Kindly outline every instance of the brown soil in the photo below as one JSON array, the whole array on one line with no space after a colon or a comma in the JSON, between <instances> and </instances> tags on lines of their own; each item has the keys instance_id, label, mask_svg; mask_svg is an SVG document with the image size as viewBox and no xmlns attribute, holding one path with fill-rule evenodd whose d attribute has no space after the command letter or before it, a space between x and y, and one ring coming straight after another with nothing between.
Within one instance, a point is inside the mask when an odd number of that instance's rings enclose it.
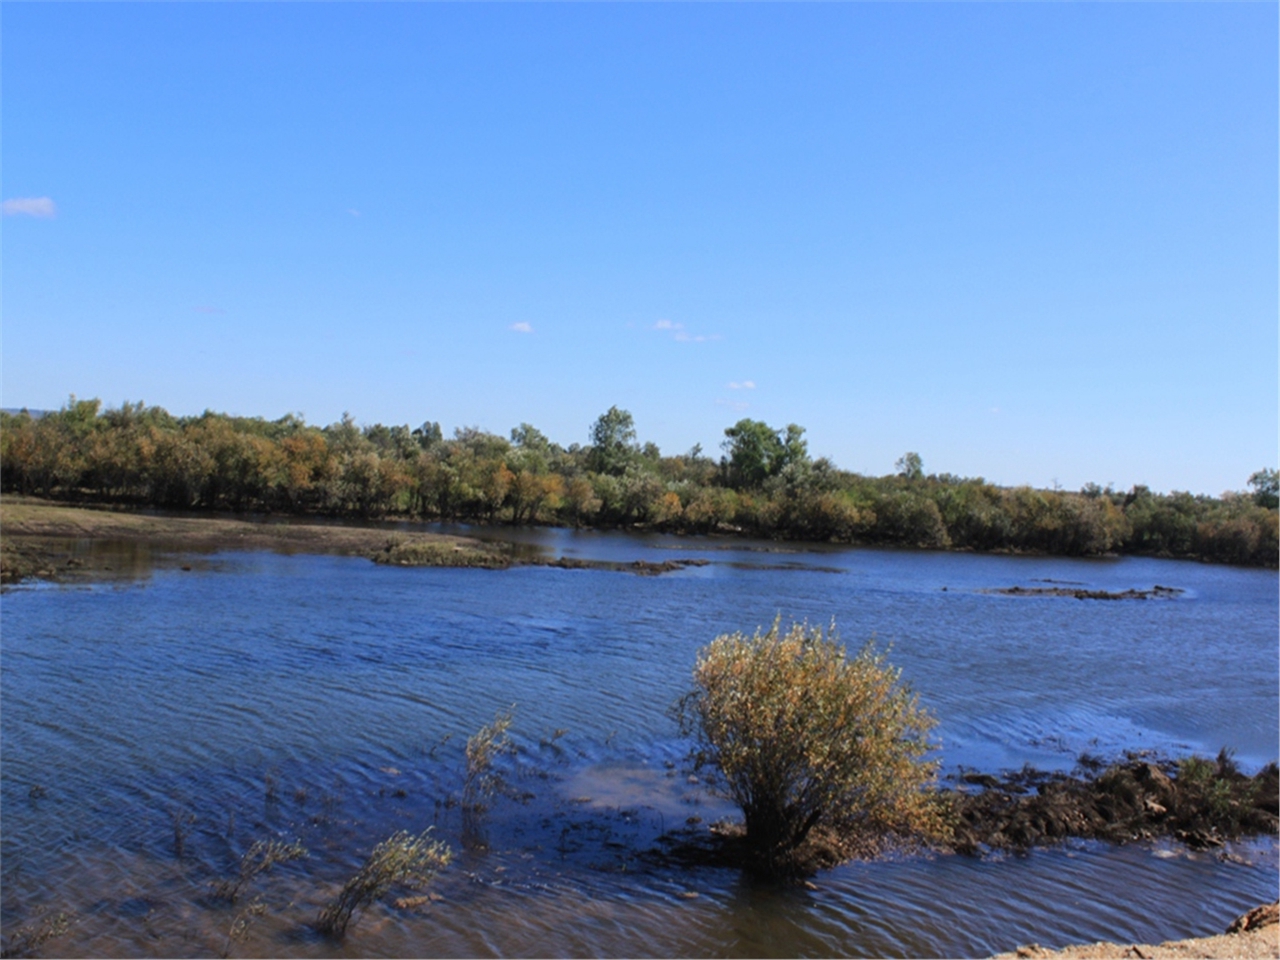
<instances>
[{"instance_id":1,"label":"brown soil","mask_svg":"<svg viewBox=\"0 0 1280 960\"><path fill-rule=\"evenodd\" d=\"M1045 949L1036 944L1020 946L1014 951L997 955L993 960L1027 960L1031 958L1062 958L1066 960L1103 960L1109 958L1217 958L1221 960L1256 960L1280 957L1280 903L1272 903L1255 908L1234 921L1223 935L1165 942L1157 945L1141 945L1106 942L1070 946L1059 950Z\"/></svg>"},{"instance_id":2,"label":"brown soil","mask_svg":"<svg viewBox=\"0 0 1280 960\"><path fill-rule=\"evenodd\" d=\"M955 789L937 792L943 820L948 823L945 839L842 834L819 824L781 872L775 864L771 875L779 879L799 879L843 862L926 847L943 852L976 855L995 850L1021 851L1078 837L1120 843L1169 836L1195 849L1222 847L1228 841L1250 835L1276 834L1280 819L1280 772L1274 762L1252 777L1243 775L1225 752L1214 761L1193 757L1155 762L1139 757L1077 776L1026 769L1001 776L968 772L956 778ZM718 866L757 872L752 848L740 823L721 822L665 834L648 856L657 861L689 866Z\"/></svg>"},{"instance_id":3,"label":"brown soil","mask_svg":"<svg viewBox=\"0 0 1280 960\"><path fill-rule=\"evenodd\" d=\"M157 566L190 566L197 555L221 551L250 550L361 556L385 565L467 567L503 569L518 565L541 565L572 569L610 570L651 576L709 563L704 559L622 562L516 555L504 546L469 538L421 532L408 532L316 522L248 521L225 517L164 517L107 508L76 506L25 497L7 496L0 500L0 584L25 580L82 581L139 575ZM114 550L85 549L86 545L111 544Z\"/></svg>"},{"instance_id":4,"label":"brown soil","mask_svg":"<svg viewBox=\"0 0 1280 960\"><path fill-rule=\"evenodd\" d=\"M1081 777L1026 769L1000 777L972 773L961 776L958 790L953 794L954 849L961 853L978 853L986 849L1024 849L1077 837L1122 843L1168 835L1195 848L1216 847L1242 835L1275 834L1280 820L1280 775L1274 762L1253 777L1242 775L1225 752L1215 761L1187 758L1179 762L1133 759Z\"/></svg>"},{"instance_id":5,"label":"brown soil","mask_svg":"<svg viewBox=\"0 0 1280 960\"><path fill-rule=\"evenodd\" d=\"M253 522L223 517L163 517L109 509L87 508L7 495L0 502L0 582L11 583L30 578L62 581L96 579L137 571L122 570L121 553L76 549L87 541L145 547L147 565L180 565L193 554L232 550L254 550L363 556L383 561L391 546L421 546L438 552L448 566L495 566L496 549L476 540L428 533L392 533L385 530L318 523Z\"/></svg>"}]
</instances>

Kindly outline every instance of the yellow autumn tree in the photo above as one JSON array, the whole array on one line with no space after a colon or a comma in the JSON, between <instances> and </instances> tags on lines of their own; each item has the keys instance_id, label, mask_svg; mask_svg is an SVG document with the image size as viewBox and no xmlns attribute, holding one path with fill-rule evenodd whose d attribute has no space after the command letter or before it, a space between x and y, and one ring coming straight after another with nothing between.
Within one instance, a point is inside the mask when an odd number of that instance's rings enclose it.
<instances>
[{"instance_id":1,"label":"yellow autumn tree","mask_svg":"<svg viewBox=\"0 0 1280 960\"><path fill-rule=\"evenodd\" d=\"M767 875L784 875L801 868L797 852L819 826L838 837L935 834L942 828L932 789L938 763L925 757L934 748L927 735L936 722L881 654L869 644L850 657L834 632L795 623L784 633L778 619L767 632L722 634L698 654L693 687L676 708L684 731L697 739L699 764L715 770L719 788L743 810L751 867Z\"/></svg>"}]
</instances>

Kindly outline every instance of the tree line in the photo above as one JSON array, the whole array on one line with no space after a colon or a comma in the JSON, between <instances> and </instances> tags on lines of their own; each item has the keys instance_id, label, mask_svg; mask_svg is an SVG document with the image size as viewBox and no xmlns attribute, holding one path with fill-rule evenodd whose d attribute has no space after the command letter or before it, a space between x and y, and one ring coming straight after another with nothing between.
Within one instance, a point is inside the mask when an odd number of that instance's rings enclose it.
<instances>
[{"instance_id":1,"label":"tree line","mask_svg":"<svg viewBox=\"0 0 1280 960\"><path fill-rule=\"evenodd\" d=\"M1138 485L1125 493L1089 483L1080 492L997 486L982 479L925 473L917 453L903 455L894 474L874 478L838 469L829 459L810 457L802 426L777 428L746 418L726 429L721 457L706 456L698 445L682 455L665 456L654 443L639 443L631 413L613 406L591 425L587 444L558 445L527 423L504 437L467 426L446 439L439 424L358 426L350 416L323 428L292 414L272 421L207 412L178 418L159 407L128 403L104 410L100 401L71 399L64 408L39 415L0 413L0 483L4 492L174 509L309 514L365 519L386 517L605 527L645 527L681 533L733 533L771 538L1083 556L1130 553L1275 567L1278 559L1277 471L1262 469L1249 478L1250 491L1210 497L1182 492L1160 494Z\"/></svg>"}]
</instances>

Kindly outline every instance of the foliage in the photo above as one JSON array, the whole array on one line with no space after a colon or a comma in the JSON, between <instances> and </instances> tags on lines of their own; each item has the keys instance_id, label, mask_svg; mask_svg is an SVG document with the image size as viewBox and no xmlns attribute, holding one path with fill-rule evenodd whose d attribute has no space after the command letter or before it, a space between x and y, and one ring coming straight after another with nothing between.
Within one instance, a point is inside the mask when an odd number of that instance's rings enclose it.
<instances>
[{"instance_id":1,"label":"foliage","mask_svg":"<svg viewBox=\"0 0 1280 960\"><path fill-rule=\"evenodd\" d=\"M344 937L355 913L370 906L397 884L415 887L422 887L452 860L452 853L446 844L431 839L429 829L416 836L402 830L378 844L358 873L348 880L336 898L322 909L317 920L317 927L321 933L340 939Z\"/></svg>"},{"instance_id":2,"label":"foliage","mask_svg":"<svg viewBox=\"0 0 1280 960\"><path fill-rule=\"evenodd\" d=\"M1280 503L1280 473L1275 469L1263 469L1251 475L1248 482L1250 487L1254 489L1254 500L1260 506L1266 508L1276 508Z\"/></svg>"},{"instance_id":3,"label":"foliage","mask_svg":"<svg viewBox=\"0 0 1280 960\"><path fill-rule=\"evenodd\" d=\"M784 874L796 868L798 849L819 826L841 836L936 833L941 827L929 787L935 778L937 762L923 759L932 748L927 735L936 722L871 643L850 658L831 627L830 632L795 623L783 634L778 619L766 633L721 635L699 653L694 673L694 688L677 707L683 732L697 739L699 765L714 769L719 787L744 811L746 838L756 868L765 874Z\"/></svg>"},{"instance_id":4,"label":"foliage","mask_svg":"<svg viewBox=\"0 0 1280 960\"><path fill-rule=\"evenodd\" d=\"M723 445L728 456L726 467L729 485L737 489L760 487L767 478L778 476L787 466L807 461L807 444L802 438L805 429L795 424L789 424L785 431L777 431L761 421L743 419L725 430L726 439Z\"/></svg>"},{"instance_id":5,"label":"foliage","mask_svg":"<svg viewBox=\"0 0 1280 960\"><path fill-rule=\"evenodd\" d=\"M918 453L908 452L894 463L899 476L911 481L922 479L924 475L922 459Z\"/></svg>"},{"instance_id":6,"label":"foliage","mask_svg":"<svg viewBox=\"0 0 1280 960\"><path fill-rule=\"evenodd\" d=\"M613 475L621 475L634 457L636 434L633 417L629 412L613 406L595 421L590 432L592 446L590 460L592 468L598 472Z\"/></svg>"},{"instance_id":7,"label":"foliage","mask_svg":"<svg viewBox=\"0 0 1280 960\"><path fill-rule=\"evenodd\" d=\"M63 409L38 415L0 413L0 482L3 492L163 508L318 514L358 518L396 517L513 523L652 527L679 532L739 534L777 538L1083 556L1130 553L1275 567L1280 559L1280 520L1275 469L1259 470L1248 479L1251 491L1206 498L1183 492L1160 495L1138 485L1125 494L1090 483L1078 492L1000 487L978 478L925 474L918 453L901 457L893 475L870 477L839 470L826 459L810 459L802 427L792 423L782 430L745 418L725 430L724 454L717 463L696 447L681 456L664 456L653 443L639 444L632 415L614 405L591 425L591 445L562 447L525 422L504 437L470 426L445 439L439 424L359 426L350 415L321 429L292 414L271 421L206 412L196 417L175 417L162 409L135 402L104 410L99 401L71 398ZM23 558L4 555L5 578L15 576Z\"/></svg>"}]
</instances>

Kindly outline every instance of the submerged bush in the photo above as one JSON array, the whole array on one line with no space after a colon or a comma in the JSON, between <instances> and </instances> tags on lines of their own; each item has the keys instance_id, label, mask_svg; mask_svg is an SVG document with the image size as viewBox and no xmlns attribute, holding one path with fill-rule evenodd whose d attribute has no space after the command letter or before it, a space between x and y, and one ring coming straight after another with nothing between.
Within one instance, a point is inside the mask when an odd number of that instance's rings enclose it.
<instances>
[{"instance_id":1,"label":"submerged bush","mask_svg":"<svg viewBox=\"0 0 1280 960\"><path fill-rule=\"evenodd\" d=\"M936 722L871 643L851 658L834 632L795 623L784 635L777 620L767 633L722 635L700 652L694 672L695 688L677 705L683 731L698 739L698 763L717 770L720 789L743 810L751 867L765 875L784 875L802 868L799 849L818 828L842 839L938 833L943 829L931 785L938 764L922 759L933 748L927 737Z\"/></svg>"},{"instance_id":2,"label":"submerged bush","mask_svg":"<svg viewBox=\"0 0 1280 960\"><path fill-rule=\"evenodd\" d=\"M235 903L246 886L262 873L269 872L275 864L304 858L309 855L307 849L297 840L287 843L276 840L256 840L240 859L236 875L215 884L213 892L216 897Z\"/></svg>"},{"instance_id":3,"label":"submerged bush","mask_svg":"<svg viewBox=\"0 0 1280 960\"><path fill-rule=\"evenodd\" d=\"M501 776L493 770L493 762L501 754L512 750L513 745L508 733L513 722L514 705L505 712L498 713L492 722L483 726L467 740L465 751L466 765L464 791L464 808L476 811L483 810L488 799L501 783Z\"/></svg>"},{"instance_id":4,"label":"submerged bush","mask_svg":"<svg viewBox=\"0 0 1280 960\"><path fill-rule=\"evenodd\" d=\"M317 923L320 932L341 939L345 934L355 912L369 907L397 884L419 887L430 881L453 857L447 844L431 839L429 828L416 837L405 831L400 831L377 845L359 872L348 880L337 897L320 912Z\"/></svg>"}]
</instances>

